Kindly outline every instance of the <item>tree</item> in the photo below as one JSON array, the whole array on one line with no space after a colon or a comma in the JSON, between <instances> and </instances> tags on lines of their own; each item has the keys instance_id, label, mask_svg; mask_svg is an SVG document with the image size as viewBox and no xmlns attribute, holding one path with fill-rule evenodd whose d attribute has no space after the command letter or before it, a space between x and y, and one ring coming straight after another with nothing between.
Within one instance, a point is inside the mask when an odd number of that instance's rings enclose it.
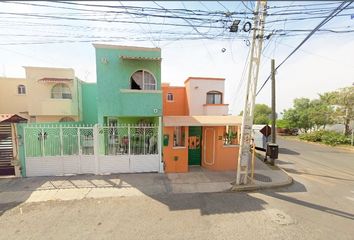
<instances>
[{"instance_id":1,"label":"tree","mask_svg":"<svg viewBox=\"0 0 354 240\"><path fill-rule=\"evenodd\" d=\"M314 124L312 120L311 122L310 116L311 100L307 98L298 98L294 100L294 107L284 111L283 119L286 120L291 128L298 128L306 132L313 127Z\"/></svg>"},{"instance_id":2,"label":"tree","mask_svg":"<svg viewBox=\"0 0 354 240\"><path fill-rule=\"evenodd\" d=\"M270 119L269 117L272 112L272 109L268 106L265 104L257 104L255 105L254 118L254 124L268 124L270 123Z\"/></svg>"},{"instance_id":3,"label":"tree","mask_svg":"<svg viewBox=\"0 0 354 240\"><path fill-rule=\"evenodd\" d=\"M310 102L309 111L309 116L310 120L313 124L317 130L322 126L324 130L326 126L328 124L334 123L333 122L333 113L334 115L333 107L327 103L328 102L324 100L320 98L321 99L315 99Z\"/></svg>"},{"instance_id":4,"label":"tree","mask_svg":"<svg viewBox=\"0 0 354 240\"><path fill-rule=\"evenodd\" d=\"M271 108L265 104L256 104L255 106L254 115L254 119L253 123L256 124L268 124L270 123L270 119L269 117L272 112ZM243 114L243 111L241 111L239 115L240 116L244 115Z\"/></svg>"},{"instance_id":5,"label":"tree","mask_svg":"<svg viewBox=\"0 0 354 240\"><path fill-rule=\"evenodd\" d=\"M346 87L332 92L326 93L320 96L321 97L327 101L327 103L332 105L335 107L334 118L339 122L344 124L344 134L349 136L350 132L350 121L354 119L354 87Z\"/></svg>"}]
</instances>

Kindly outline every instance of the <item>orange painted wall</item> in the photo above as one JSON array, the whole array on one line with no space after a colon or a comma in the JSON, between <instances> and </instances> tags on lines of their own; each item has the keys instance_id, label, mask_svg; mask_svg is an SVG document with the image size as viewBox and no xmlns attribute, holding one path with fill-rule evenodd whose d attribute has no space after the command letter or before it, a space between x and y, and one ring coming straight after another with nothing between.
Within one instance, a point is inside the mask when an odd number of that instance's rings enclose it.
<instances>
[{"instance_id":1,"label":"orange painted wall","mask_svg":"<svg viewBox=\"0 0 354 240\"><path fill-rule=\"evenodd\" d=\"M169 141L168 146L163 146L163 159L165 166L165 172L167 173L178 172L188 172L188 149L187 145L188 133L188 127L185 127L185 145L186 145L183 149L182 147L174 148L173 145L173 137L174 127L164 127L163 130L163 136L168 135L169 137Z\"/></svg>"},{"instance_id":2,"label":"orange painted wall","mask_svg":"<svg viewBox=\"0 0 354 240\"><path fill-rule=\"evenodd\" d=\"M212 127L214 129L215 133L215 158L214 163L213 165L209 165L205 163L204 158L204 149L203 147L202 156L202 166L208 169L217 171L221 171L236 170L237 168L237 162L238 156L239 146L224 146L223 141L224 127L222 126L220 127ZM203 135L204 137L205 131L207 127L203 127ZM203 143L201 144L204 144L205 139L203 138Z\"/></svg>"},{"instance_id":3,"label":"orange painted wall","mask_svg":"<svg viewBox=\"0 0 354 240\"><path fill-rule=\"evenodd\" d=\"M166 84L162 84L163 98L163 116L180 116L187 115L189 114L187 102L186 97L186 91L185 87L172 87ZM171 102L167 101L167 95L168 93L172 93L174 97L174 98L173 102Z\"/></svg>"}]
</instances>

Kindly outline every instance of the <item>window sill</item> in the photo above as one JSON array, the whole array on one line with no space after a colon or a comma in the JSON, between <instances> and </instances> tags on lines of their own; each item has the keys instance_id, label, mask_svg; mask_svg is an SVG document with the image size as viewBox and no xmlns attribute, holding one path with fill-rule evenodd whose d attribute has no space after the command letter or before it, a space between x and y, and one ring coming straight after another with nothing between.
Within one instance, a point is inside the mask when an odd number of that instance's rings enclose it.
<instances>
[{"instance_id":1,"label":"window sill","mask_svg":"<svg viewBox=\"0 0 354 240\"><path fill-rule=\"evenodd\" d=\"M174 146L176 147L172 147L172 149L185 149L187 147L185 146Z\"/></svg>"},{"instance_id":2,"label":"window sill","mask_svg":"<svg viewBox=\"0 0 354 240\"><path fill-rule=\"evenodd\" d=\"M150 93L154 94L158 93L162 93L162 90L144 90L128 89L120 89L120 92L125 93Z\"/></svg>"},{"instance_id":3,"label":"window sill","mask_svg":"<svg viewBox=\"0 0 354 240\"><path fill-rule=\"evenodd\" d=\"M223 147L228 148L233 148L241 146L238 144L234 145L223 145Z\"/></svg>"},{"instance_id":4,"label":"window sill","mask_svg":"<svg viewBox=\"0 0 354 240\"><path fill-rule=\"evenodd\" d=\"M50 98L50 100L55 101L57 100L62 101L72 101L72 99L58 98Z\"/></svg>"},{"instance_id":5,"label":"window sill","mask_svg":"<svg viewBox=\"0 0 354 240\"><path fill-rule=\"evenodd\" d=\"M27 94L16 94L16 96L27 96Z\"/></svg>"}]
</instances>

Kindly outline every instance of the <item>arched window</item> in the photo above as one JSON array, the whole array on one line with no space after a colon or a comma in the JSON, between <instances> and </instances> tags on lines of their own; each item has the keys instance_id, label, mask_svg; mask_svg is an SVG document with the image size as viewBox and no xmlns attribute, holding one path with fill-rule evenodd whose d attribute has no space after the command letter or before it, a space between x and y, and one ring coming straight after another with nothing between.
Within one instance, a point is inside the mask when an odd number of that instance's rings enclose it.
<instances>
[{"instance_id":1,"label":"arched window","mask_svg":"<svg viewBox=\"0 0 354 240\"><path fill-rule=\"evenodd\" d=\"M61 83L59 83L53 86L51 94L51 98L60 99L72 99L71 91L69 87L65 84Z\"/></svg>"},{"instance_id":2,"label":"arched window","mask_svg":"<svg viewBox=\"0 0 354 240\"><path fill-rule=\"evenodd\" d=\"M18 94L22 94L20 95L25 94L26 94L26 87L23 85L18 85L18 89L16 90L18 90Z\"/></svg>"},{"instance_id":3,"label":"arched window","mask_svg":"<svg viewBox=\"0 0 354 240\"><path fill-rule=\"evenodd\" d=\"M222 93L217 91L211 91L207 93L207 102L205 103L210 104L222 104Z\"/></svg>"},{"instance_id":4,"label":"arched window","mask_svg":"<svg viewBox=\"0 0 354 240\"><path fill-rule=\"evenodd\" d=\"M60 119L59 122L74 122L75 120L73 118L69 117L64 117Z\"/></svg>"},{"instance_id":5,"label":"arched window","mask_svg":"<svg viewBox=\"0 0 354 240\"><path fill-rule=\"evenodd\" d=\"M156 81L153 75L150 73L144 70L138 70L132 75L130 79L131 83L131 89L142 90L156 90Z\"/></svg>"}]
</instances>

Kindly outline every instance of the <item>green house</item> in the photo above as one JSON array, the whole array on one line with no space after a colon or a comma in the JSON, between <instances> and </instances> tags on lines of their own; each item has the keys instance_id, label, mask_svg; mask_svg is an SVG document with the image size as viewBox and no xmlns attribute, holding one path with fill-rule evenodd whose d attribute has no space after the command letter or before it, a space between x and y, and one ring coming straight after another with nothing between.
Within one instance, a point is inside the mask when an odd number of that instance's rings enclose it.
<instances>
[{"instance_id":1,"label":"green house","mask_svg":"<svg viewBox=\"0 0 354 240\"><path fill-rule=\"evenodd\" d=\"M96 53L97 89L96 102L91 105L93 108L97 107L97 123L104 125L129 124L157 124L159 119L162 115L162 101L161 78L161 48L155 48L135 47L99 44L94 44Z\"/></svg>"}]
</instances>

